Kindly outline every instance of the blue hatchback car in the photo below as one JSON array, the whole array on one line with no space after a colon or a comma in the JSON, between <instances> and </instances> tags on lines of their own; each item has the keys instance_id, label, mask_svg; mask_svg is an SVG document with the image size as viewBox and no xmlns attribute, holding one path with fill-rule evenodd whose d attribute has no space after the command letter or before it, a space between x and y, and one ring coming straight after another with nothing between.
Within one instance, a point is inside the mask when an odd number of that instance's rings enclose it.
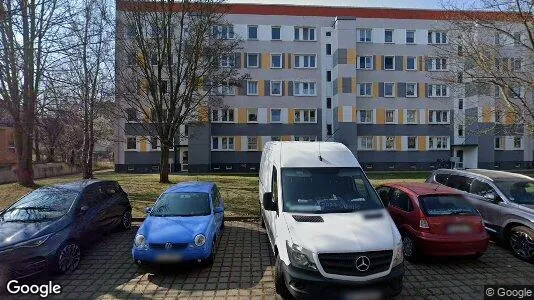
<instances>
[{"instance_id":1,"label":"blue hatchback car","mask_svg":"<svg viewBox=\"0 0 534 300\"><path fill-rule=\"evenodd\" d=\"M216 185L211 182L186 182L172 186L159 196L154 205L146 209L148 215L135 236L132 252L133 260L140 265L147 263L174 263L188 261L194 261L212 263L215 254L216 242L224 225L224 213L223 200Z\"/></svg>"}]
</instances>

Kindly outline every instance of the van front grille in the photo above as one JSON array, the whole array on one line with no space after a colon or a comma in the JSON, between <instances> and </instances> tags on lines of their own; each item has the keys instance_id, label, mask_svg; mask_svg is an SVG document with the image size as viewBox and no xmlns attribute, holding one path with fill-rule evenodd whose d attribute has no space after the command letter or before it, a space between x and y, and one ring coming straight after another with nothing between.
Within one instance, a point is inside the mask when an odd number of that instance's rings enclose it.
<instances>
[{"instance_id":1,"label":"van front grille","mask_svg":"<svg viewBox=\"0 0 534 300\"><path fill-rule=\"evenodd\" d=\"M391 263L393 252L392 250L385 250L383 251L360 252L352 253L321 253L318 255L320 264L326 273L339 275L354 276L366 276L386 271L388 270ZM358 265L364 260L364 265L360 265L360 269L358 269ZM368 268L364 268L366 264L368 264Z\"/></svg>"}]
</instances>

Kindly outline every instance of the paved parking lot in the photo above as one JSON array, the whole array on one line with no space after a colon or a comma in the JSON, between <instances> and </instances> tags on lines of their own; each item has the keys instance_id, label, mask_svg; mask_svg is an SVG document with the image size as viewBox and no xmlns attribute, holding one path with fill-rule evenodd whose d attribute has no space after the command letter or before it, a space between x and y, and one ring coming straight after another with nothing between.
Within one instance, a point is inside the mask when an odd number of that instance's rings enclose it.
<instances>
[{"instance_id":1,"label":"paved parking lot","mask_svg":"<svg viewBox=\"0 0 534 300\"><path fill-rule=\"evenodd\" d=\"M266 233L255 223L245 222L227 222L213 266L209 267L189 266L180 266L146 270L138 268L131 260L130 248L137 226L128 232L113 233L86 251L79 269L72 274L52 278L53 282L63 286L61 298L78 299L99 298L103 299L120 298L147 298L236 299L275 299L272 261ZM477 299L483 298L483 284L532 284L534 265L522 262L500 247L492 245L488 252L478 260L435 260L414 264L408 263L403 292L399 298L432 298Z\"/></svg>"}]
</instances>

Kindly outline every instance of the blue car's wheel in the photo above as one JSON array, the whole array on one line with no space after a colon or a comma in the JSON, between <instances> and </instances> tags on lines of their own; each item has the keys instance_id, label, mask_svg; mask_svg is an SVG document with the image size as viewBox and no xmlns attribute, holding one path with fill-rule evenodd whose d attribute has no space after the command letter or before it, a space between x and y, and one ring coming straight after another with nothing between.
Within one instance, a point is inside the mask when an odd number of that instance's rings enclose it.
<instances>
[{"instance_id":1,"label":"blue car's wheel","mask_svg":"<svg viewBox=\"0 0 534 300\"><path fill-rule=\"evenodd\" d=\"M214 259L216 248L216 237L214 237L212 243L211 252L209 257L205 261L207 265L212 265L214 261Z\"/></svg>"},{"instance_id":2,"label":"blue car's wheel","mask_svg":"<svg viewBox=\"0 0 534 300\"><path fill-rule=\"evenodd\" d=\"M72 241L68 241L61 246L58 251L56 261L56 266L55 266L57 273L61 274L74 271L78 268L81 258L81 251L80 247L77 243Z\"/></svg>"}]
</instances>

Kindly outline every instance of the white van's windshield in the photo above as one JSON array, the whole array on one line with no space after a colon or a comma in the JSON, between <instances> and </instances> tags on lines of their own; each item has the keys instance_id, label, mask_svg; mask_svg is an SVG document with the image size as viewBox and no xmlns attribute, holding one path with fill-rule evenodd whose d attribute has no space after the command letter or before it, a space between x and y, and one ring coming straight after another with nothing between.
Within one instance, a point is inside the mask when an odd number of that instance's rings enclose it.
<instances>
[{"instance_id":1,"label":"white van's windshield","mask_svg":"<svg viewBox=\"0 0 534 300\"><path fill-rule=\"evenodd\" d=\"M281 173L283 208L284 212L301 213L315 213L319 214L334 213L343 213L384 208L381 202L360 168L282 168Z\"/></svg>"}]
</instances>

